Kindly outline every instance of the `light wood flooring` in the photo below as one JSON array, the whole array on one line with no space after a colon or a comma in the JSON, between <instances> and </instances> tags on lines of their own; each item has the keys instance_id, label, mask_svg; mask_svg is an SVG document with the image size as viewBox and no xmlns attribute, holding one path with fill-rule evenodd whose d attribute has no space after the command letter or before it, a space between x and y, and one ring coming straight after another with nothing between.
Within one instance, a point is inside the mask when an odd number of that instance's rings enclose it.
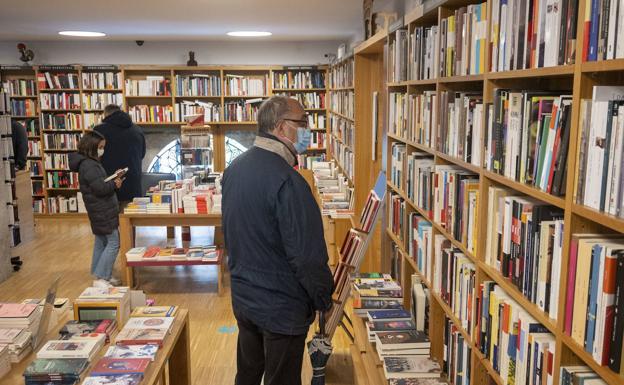
<instances>
[{"instance_id":1,"label":"light wood flooring","mask_svg":"<svg viewBox=\"0 0 624 385\"><path fill-rule=\"evenodd\" d=\"M222 296L216 295L216 266L196 266L192 267L171 267L145 268L138 270L142 288L150 298L154 298L157 304L166 305L172 304L189 309L190 315L192 344L191 349L193 385L215 384L220 385L233 384L236 370L236 344L237 338L236 323L232 313L229 280L225 278L225 290ZM21 256L24 263L23 268L0 285L0 302L20 301L24 299L44 296L47 288L57 275L62 275L57 296L73 299L78 296L85 287L89 286L92 279L89 273L93 237L87 222L83 220L46 220L35 226L34 234L25 236L28 240L17 248L13 253ZM342 331L338 331L334 339L335 348L327 368L327 384L338 385L353 384L353 373L348 340ZM166 228L140 228L137 232L137 245L165 245L166 241ZM206 244L211 242L213 235L209 228L192 228L193 244ZM310 384L310 366L307 354L304 359L303 384ZM17 385L23 383L5 379L0 385ZM176 233L176 244L181 245L179 229Z\"/></svg>"}]
</instances>

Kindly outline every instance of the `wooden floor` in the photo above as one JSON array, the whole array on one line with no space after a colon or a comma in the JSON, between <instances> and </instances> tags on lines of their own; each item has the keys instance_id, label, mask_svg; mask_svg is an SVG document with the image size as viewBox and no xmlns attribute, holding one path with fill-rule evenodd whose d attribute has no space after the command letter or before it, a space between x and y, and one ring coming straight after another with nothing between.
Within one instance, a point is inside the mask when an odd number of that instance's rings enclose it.
<instances>
[{"instance_id":1,"label":"wooden floor","mask_svg":"<svg viewBox=\"0 0 624 385\"><path fill-rule=\"evenodd\" d=\"M194 266L188 267L143 268L138 270L142 289L160 305L177 305L190 310L192 345L191 349L193 385L215 384L220 385L233 384L236 370L236 347L237 333L235 320L232 313L229 280L225 280L225 294L217 296L216 266ZM33 236L26 236L27 241L13 252L21 256L24 264L22 269L0 285L0 302L19 301L25 298L43 297L49 285L58 274L62 276L57 296L73 299L92 281L89 272L93 238L86 220L45 220L35 228ZM347 338L340 330L334 338L335 349L327 368L327 384L344 385L353 383L352 366ZM137 233L137 245L166 245L166 230L162 228L141 228ZM212 234L208 228L193 228L193 244L206 244L211 242ZM304 359L303 384L310 384L310 366L307 355ZM181 245L180 234L178 230L175 243ZM10 385L5 381L0 381L0 385Z\"/></svg>"}]
</instances>

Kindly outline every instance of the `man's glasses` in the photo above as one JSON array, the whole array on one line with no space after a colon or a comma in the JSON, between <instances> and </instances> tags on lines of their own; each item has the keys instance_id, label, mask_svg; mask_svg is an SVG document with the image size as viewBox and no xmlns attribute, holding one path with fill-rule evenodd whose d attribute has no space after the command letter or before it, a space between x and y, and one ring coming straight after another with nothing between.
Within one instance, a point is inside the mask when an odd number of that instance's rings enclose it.
<instances>
[{"instance_id":1,"label":"man's glasses","mask_svg":"<svg viewBox=\"0 0 624 385\"><path fill-rule=\"evenodd\" d=\"M309 124L309 123L307 119L308 115L306 115L306 119L299 120L293 119L284 118L283 120L289 121L297 123L301 125L301 127L308 128Z\"/></svg>"}]
</instances>

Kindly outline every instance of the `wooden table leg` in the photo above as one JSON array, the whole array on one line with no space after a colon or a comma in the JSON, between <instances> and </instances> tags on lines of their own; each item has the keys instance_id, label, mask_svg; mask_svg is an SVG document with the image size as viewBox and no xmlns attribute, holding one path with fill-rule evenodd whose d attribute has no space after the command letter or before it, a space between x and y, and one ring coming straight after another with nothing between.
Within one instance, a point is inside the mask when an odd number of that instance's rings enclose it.
<instances>
[{"instance_id":1,"label":"wooden table leg","mask_svg":"<svg viewBox=\"0 0 624 385\"><path fill-rule=\"evenodd\" d=\"M223 292L223 269L222 267L224 262L223 261L218 265L217 266L217 283L218 295L221 296Z\"/></svg>"},{"instance_id":2,"label":"wooden table leg","mask_svg":"<svg viewBox=\"0 0 624 385\"><path fill-rule=\"evenodd\" d=\"M127 265L126 254L130 249L134 247L134 243L133 228L131 224L130 219L120 216L119 222L120 244L120 250L119 250L122 269L122 280L125 286L133 287L133 268Z\"/></svg>"},{"instance_id":3,"label":"wooden table leg","mask_svg":"<svg viewBox=\"0 0 624 385\"><path fill-rule=\"evenodd\" d=\"M190 328L188 316L178 339L172 351L169 361L169 385L191 385L191 368L190 345Z\"/></svg>"}]
</instances>

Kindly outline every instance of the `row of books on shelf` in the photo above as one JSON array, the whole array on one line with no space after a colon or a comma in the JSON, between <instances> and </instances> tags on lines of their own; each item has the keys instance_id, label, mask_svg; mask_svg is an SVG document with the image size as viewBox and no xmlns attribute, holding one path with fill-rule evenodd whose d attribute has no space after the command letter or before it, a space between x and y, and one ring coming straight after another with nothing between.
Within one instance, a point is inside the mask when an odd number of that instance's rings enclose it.
<instances>
[{"instance_id":1,"label":"row of books on shelf","mask_svg":"<svg viewBox=\"0 0 624 385\"><path fill-rule=\"evenodd\" d=\"M337 162L342 169L346 176L352 180L354 179L354 153L351 148L347 146L339 140L338 140L332 135L330 135L329 140L329 149L332 156Z\"/></svg>"},{"instance_id":2,"label":"row of books on shelf","mask_svg":"<svg viewBox=\"0 0 624 385\"><path fill-rule=\"evenodd\" d=\"M59 92L57 93L44 93L39 96L40 104L41 108L45 110L55 109L74 110L81 110L80 93L64 92Z\"/></svg>"},{"instance_id":3,"label":"row of books on shelf","mask_svg":"<svg viewBox=\"0 0 624 385\"><path fill-rule=\"evenodd\" d=\"M439 61L437 53L439 50L439 28L436 26L417 26L407 37L407 65L405 71L405 77L401 80L423 80L434 79L438 77L439 73L438 69ZM403 74L403 70L399 71L394 72Z\"/></svg>"},{"instance_id":4,"label":"row of books on shelf","mask_svg":"<svg viewBox=\"0 0 624 385\"><path fill-rule=\"evenodd\" d=\"M344 91L334 91L330 93L330 106L332 111L336 113L340 114L350 119L354 119L354 107L355 95L354 91L350 90L346 90Z\"/></svg>"},{"instance_id":5,"label":"row of books on shelf","mask_svg":"<svg viewBox=\"0 0 624 385\"><path fill-rule=\"evenodd\" d=\"M226 74L224 81L226 95L231 96L263 96L268 94L267 86L269 83L268 75L247 76L243 75Z\"/></svg>"},{"instance_id":6,"label":"row of books on shelf","mask_svg":"<svg viewBox=\"0 0 624 385\"><path fill-rule=\"evenodd\" d=\"M327 157L325 153L306 153L302 154L297 154L297 163L299 168L302 169L312 170L315 162L323 162L327 161Z\"/></svg>"},{"instance_id":7,"label":"row of books on shelf","mask_svg":"<svg viewBox=\"0 0 624 385\"><path fill-rule=\"evenodd\" d=\"M114 90L121 89L123 84L122 77L122 73L118 71L119 72L82 72L81 76L82 80L82 86L83 90L101 90L105 89L110 90Z\"/></svg>"},{"instance_id":8,"label":"row of books on shelf","mask_svg":"<svg viewBox=\"0 0 624 385\"><path fill-rule=\"evenodd\" d=\"M219 103L205 102L199 101L187 101L179 102L174 105L174 111L175 121L180 122L184 122L186 116L200 115L203 114L204 122L216 122L220 121L221 113L221 108Z\"/></svg>"},{"instance_id":9,"label":"row of books on shelf","mask_svg":"<svg viewBox=\"0 0 624 385\"><path fill-rule=\"evenodd\" d=\"M201 246L179 247L167 246L165 247L152 246L148 247L137 247L129 250L126 254L126 259L128 262L163 261L189 261L214 262L218 261L220 252L215 246Z\"/></svg>"},{"instance_id":10,"label":"row of books on shelf","mask_svg":"<svg viewBox=\"0 0 624 385\"><path fill-rule=\"evenodd\" d=\"M545 1L545 0L510 2L498 0L492 3L491 41L490 46L492 54L491 61L491 68L492 72L548 67L567 64L575 64L576 54L578 4L578 0L565 0Z\"/></svg>"},{"instance_id":11,"label":"row of books on shelf","mask_svg":"<svg viewBox=\"0 0 624 385\"><path fill-rule=\"evenodd\" d=\"M192 149L186 148L182 148L180 151L181 162L183 166L190 166L203 165L212 166L213 162L213 156L211 148L196 148Z\"/></svg>"},{"instance_id":12,"label":"row of books on shelf","mask_svg":"<svg viewBox=\"0 0 624 385\"><path fill-rule=\"evenodd\" d=\"M2 89L6 92L11 96L36 96L37 92L36 82L32 79L5 79L2 83Z\"/></svg>"},{"instance_id":13,"label":"row of books on shelf","mask_svg":"<svg viewBox=\"0 0 624 385\"><path fill-rule=\"evenodd\" d=\"M597 61L624 58L624 40L620 29L624 20L624 7L620 0L608 0L598 1L592 0L586 2L584 11L583 26L584 42L582 56L584 61Z\"/></svg>"},{"instance_id":14,"label":"row of books on shelf","mask_svg":"<svg viewBox=\"0 0 624 385\"><path fill-rule=\"evenodd\" d=\"M248 122L257 120L257 114L263 99L259 98L254 98L254 99L226 102L223 107L223 112L224 120L230 122Z\"/></svg>"},{"instance_id":15,"label":"row of books on shelf","mask_svg":"<svg viewBox=\"0 0 624 385\"><path fill-rule=\"evenodd\" d=\"M571 127L572 97L564 94L539 92L521 92L499 89L494 92L494 104L488 107L488 123L485 140L485 165L486 169L522 183L529 185L556 196L561 196L566 193L567 157Z\"/></svg>"},{"instance_id":16,"label":"row of books on shelf","mask_svg":"<svg viewBox=\"0 0 624 385\"><path fill-rule=\"evenodd\" d=\"M46 150L76 150L80 139L80 134L60 134L56 133L54 134L44 134L43 139L44 145Z\"/></svg>"},{"instance_id":17,"label":"row of books on shelf","mask_svg":"<svg viewBox=\"0 0 624 385\"><path fill-rule=\"evenodd\" d=\"M83 93L82 98L83 103L82 105L85 110L103 110L105 106L110 104L119 105L119 106L123 105L123 94L121 93L104 92L100 93L95 92L93 93Z\"/></svg>"},{"instance_id":18,"label":"row of books on shelf","mask_svg":"<svg viewBox=\"0 0 624 385\"><path fill-rule=\"evenodd\" d=\"M327 161L313 161L311 165L311 169L313 172L315 185L320 200L319 205L323 215L343 216L352 214L354 199L353 188L348 182L344 176L336 166L335 162Z\"/></svg>"},{"instance_id":19,"label":"row of books on shelf","mask_svg":"<svg viewBox=\"0 0 624 385\"><path fill-rule=\"evenodd\" d=\"M6 92L0 89L0 113L5 114L10 114L11 112L11 100L10 95Z\"/></svg>"},{"instance_id":20,"label":"row of books on shelf","mask_svg":"<svg viewBox=\"0 0 624 385\"><path fill-rule=\"evenodd\" d=\"M28 157L41 157L42 153L41 145L41 141L39 140L29 140L28 143Z\"/></svg>"},{"instance_id":21,"label":"row of books on shelf","mask_svg":"<svg viewBox=\"0 0 624 385\"><path fill-rule=\"evenodd\" d=\"M37 120L35 119L15 119L15 121L23 125L25 128L28 136L39 136L39 125Z\"/></svg>"},{"instance_id":22,"label":"row of books on shelf","mask_svg":"<svg viewBox=\"0 0 624 385\"><path fill-rule=\"evenodd\" d=\"M193 74L189 75L175 75L176 87L176 96L221 96L222 94L221 88L222 84L221 78L219 75L207 74Z\"/></svg>"},{"instance_id":23,"label":"row of books on shelf","mask_svg":"<svg viewBox=\"0 0 624 385\"><path fill-rule=\"evenodd\" d=\"M578 173L577 199L578 203L607 213L619 217L624 217L624 183L622 162L624 127L624 87L596 86L593 90L592 100L586 99L581 100L580 123L580 144Z\"/></svg>"},{"instance_id":24,"label":"row of books on shelf","mask_svg":"<svg viewBox=\"0 0 624 385\"><path fill-rule=\"evenodd\" d=\"M300 102L305 109L326 109L325 95L326 96L324 92L298 92L296 93L280 93L280 95L289 97L294 99Z\"/></svg>"},{"instance_id":25,"label":"row of books on shelf","mask_svg":"<svg viewBox=\"0 0 624 385\"><path fill-rule=\"evenodd\" d=\"M476 166L481 166L481 157L483 138L482 134L483 122L483 99L482 95L478 94L459 92L452 93L447 91L440 92L440 109L439 113L440 119L436 141L438 150L446 154L453 156Z\"/></svg>"},{"instance_id":26,"label":"row of books on shelf","mask_svg":"<svg viewBox=\"0 0 624 385\"><path fill-rule=\"evenodd\" d=\"M15 116L37 116L37 105L36 100L32 99L27 99L23 100L11 99L10 103L12 114Z\"/></svg>"},{"instance_id":27,"label":"row of books on shelf","mask_svg":"<svg viewBox=\"0 0 624 385\"><path fill-rule=\"evenodd\" d=\"M500 272L501 275L511 281L523 295L555 321L558 317L558 309L561 263L564 231L562 210L516 193L507 189L496 187L489 187L488 194L487 241L485 252L485 263Z\"/></svg>"},{"instance_id":28,"label":"row of books on shelf","mask_svg":"<svg viewBox=\"0 0 624 385\"><path fill-rule=\"evenodd\" d=\"M353 81L354 77L354 60L345 60L337 64L332 65L330 68L330 88L348 88L353 87L354 83Z\"/></svg>"},{"instance_id":29,"label":"row of books on shelf","mask_svg":"<svg viewBox=\"0 0 624 385\"><path fill-rule=\"evenodd\" d=\"M78 189L79 185L78 177L78 173L66 171L47 171L47 187L52 189L57 188L65 188Z\"/></svg>"},{"instance_id":30,"label":"row of books on shelf","mask_svg":"<svg viewBox=\"0 0 624 385\"><path fill-rule=\"evenodd\" d=\"M331 133L334 137L339 139L343 144L351 148L354 148L355 142L355 127L354 122L337 115L331 114L330 117L330 123Z\"/></svg>"},{"instance_id":31,"label":"row of books on shelf","mask_svg":"<svg viewBox=\"0 0 624 385\"><path fill-rule=\"evenodd\" d=\"M45 71L47 72L37 72L37 81L39 90L58 89L74 89L78 90L80 85L79 79L77 73L69 73L51 72Z\"/></svg>"},{"instance_id":32,"label":"row of books on shelf","mask_svg":"<svg viewBox=\"0 0 624 385\"><path fill-rule=\"evenodd\" d=\"M147 123L152 122L156 123L174 122L174 110L171 105L134 105L128 107L128 113L133 121L139 123Z\"/></svg>"},{"instance_id":33,"label":"row of books on shelf","mask_svg":"<svg viewBox=\"0 0 624 385\"><path fill-rule=\"evenodd\" d=\"M34 176L39 177L43 176L43 168L42 161L40 160L27 160L27 169L29 170L31 178L32 177Z\"/></svg>"},{"instance_id":34,"label":"row of books on shelf","mask_svg":"<svg viewBox=\"0 0 624 385\"><path fill-rule=\"evenodd\" d=\"M80 213L86 213L86 208L81 193L77 191L76 195L61 195L49 197L45 200L33 200L33 212L42 214L46 213L51 214Z\"/></svg>"},{"instance_id":35,"label":"row of books on shelf","mask_svg":"<svg viewBox=\"0 0 624 385\"><path fill-rule=\"evenodd\" d=\"M437 91L425 91L421 94L409 94L398 92L389 92L388 132L403 139L432 148L435 141L435 137L434 122L436 122L437 110Z\"/></svg>"},{"instance_id":36,"label":"row of books on shelf","mask_svg":"<svg viewBox=\"0 0 624 385\"><path fill-rule=\"evenodd\" d=\"M170 79L164 76L146 76L145 79L125 79L125 94L128 96L167 96L171 95L171 83Z\"/></svg>"},{"instance_id":37,"label":"row of books on shelf","mask_svg":"<svg viewBox=\"0 0 624 385\"><path fill-rule=\"evenodd\" d=\"M42 113L40 121L41 123L41 128L45 130L80 130L83 128L82 119L82 115L79 113Z\"/></svg>"},{"instance_id":38,"label":"row of books on shelf","mask_svg":"<svg viewBox=\"0 0 624 385\"><path fill-rule=\"evenodd\" d=\"M325 71L321 70L301 71L289 70L287 71L273 72L273 89L288 89L325 88Z\"/></svg>"}]
</instances>

